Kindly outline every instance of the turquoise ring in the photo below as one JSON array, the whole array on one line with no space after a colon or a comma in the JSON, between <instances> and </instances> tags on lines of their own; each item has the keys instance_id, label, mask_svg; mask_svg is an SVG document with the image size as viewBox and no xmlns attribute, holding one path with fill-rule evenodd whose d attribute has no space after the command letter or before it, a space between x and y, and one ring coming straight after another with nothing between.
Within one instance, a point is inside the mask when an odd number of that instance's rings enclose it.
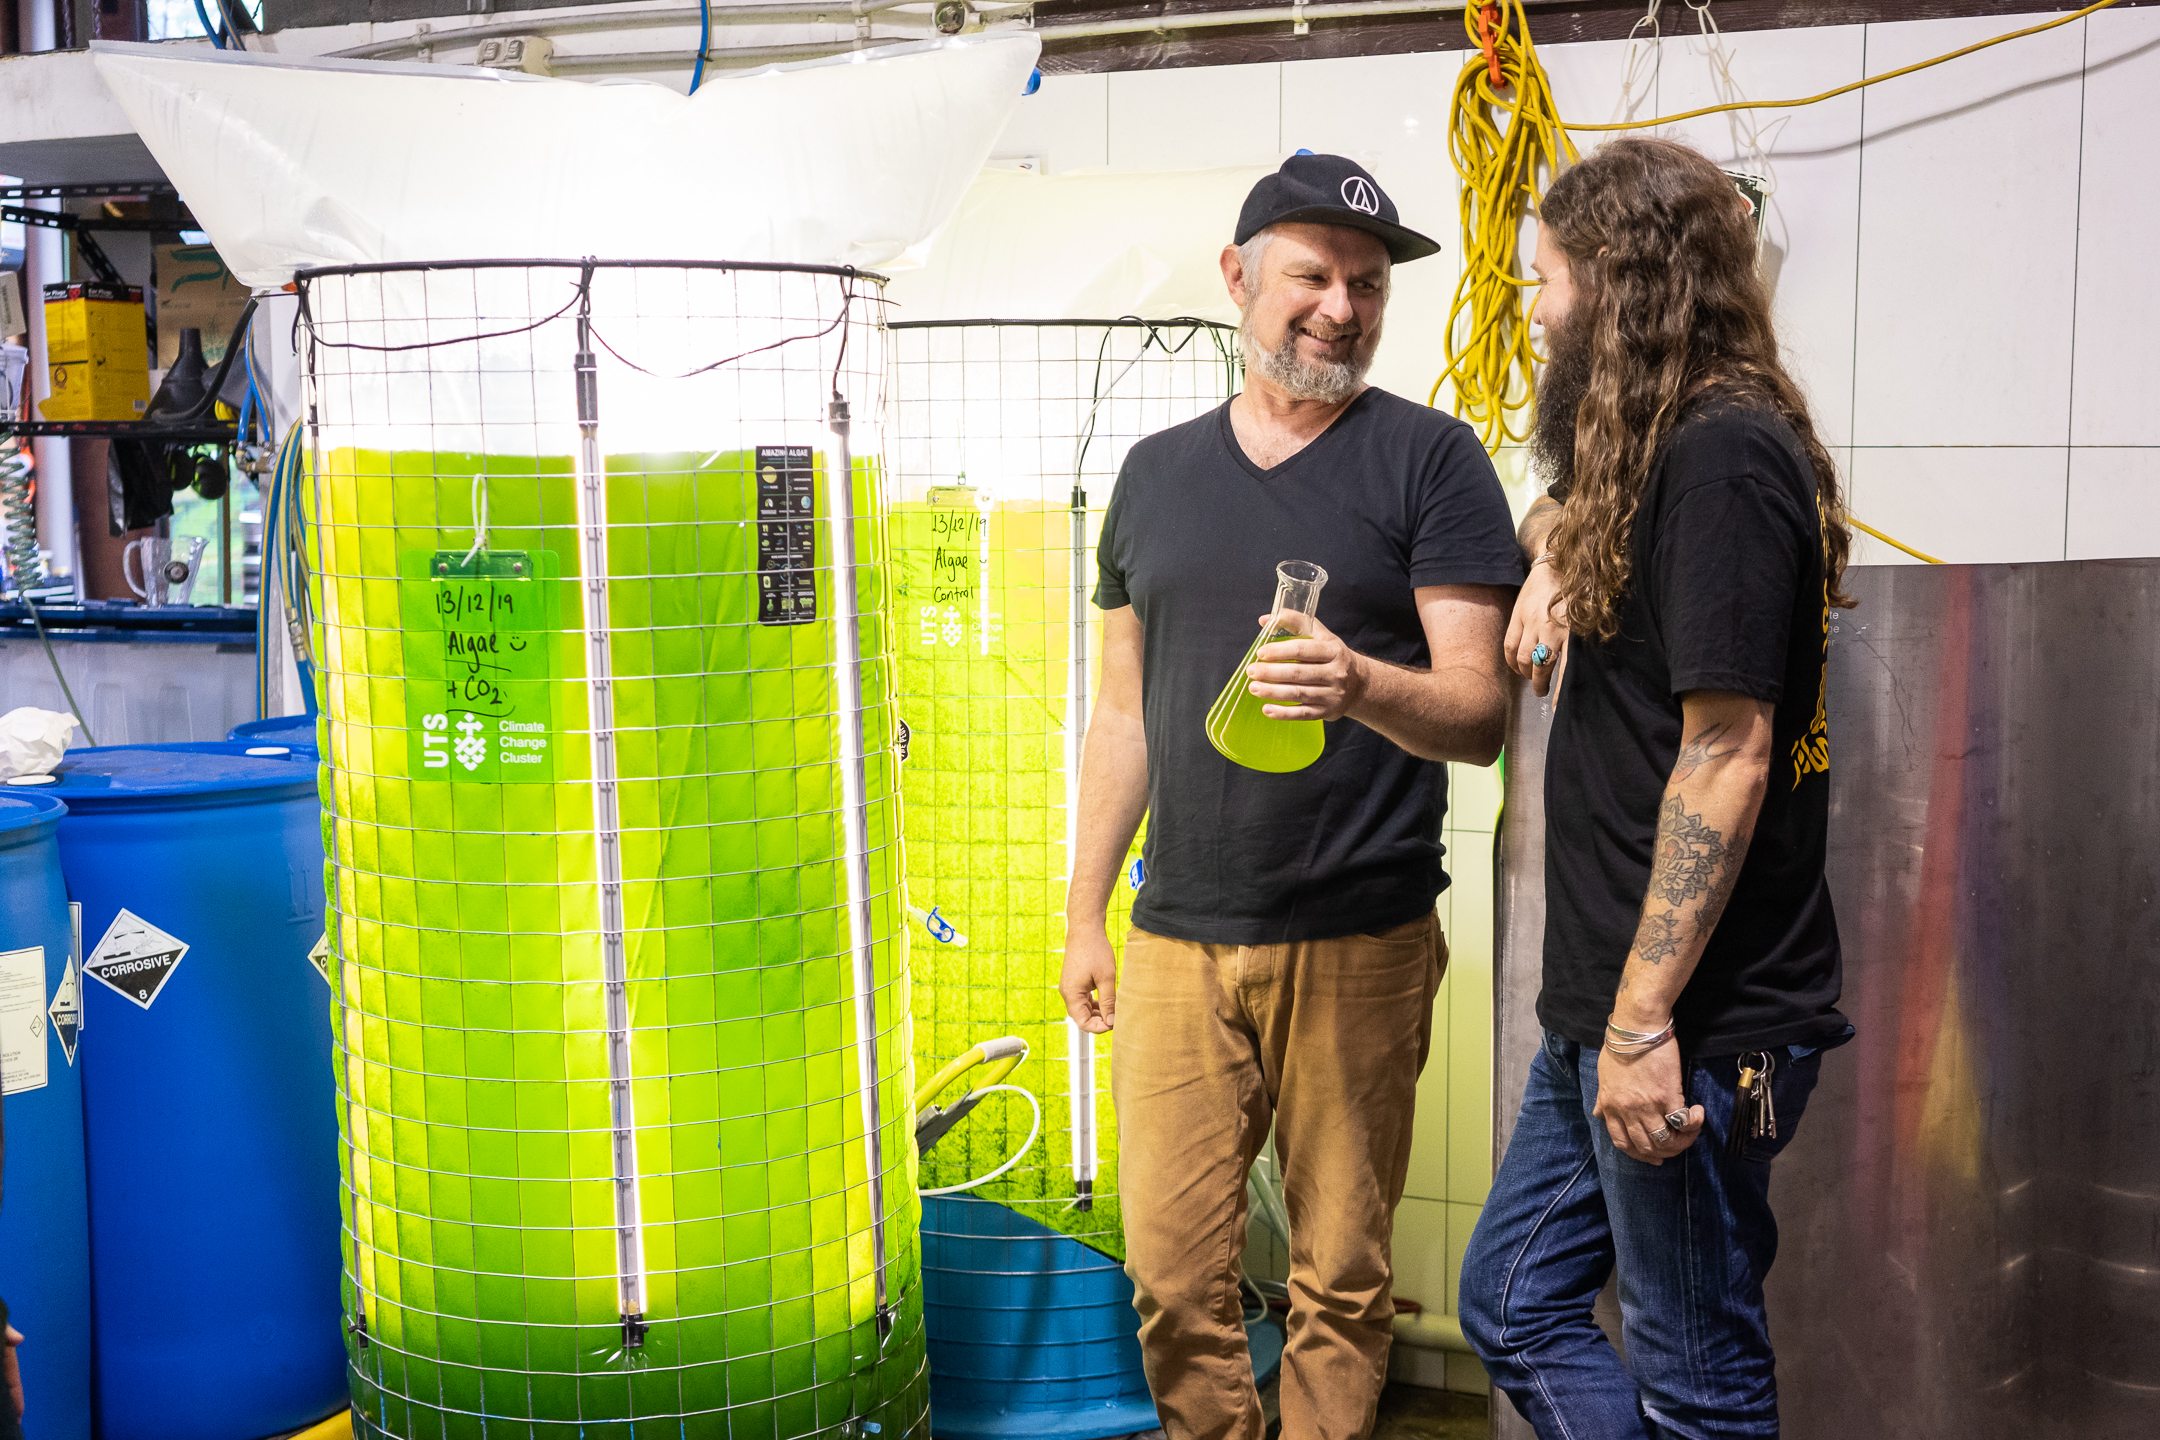
<instances>
[{"instance_id":1,"label":"turquoise ring","mask_svg":"<svg viewBox=\"0 0 2160 1440\"><path fill-rule=\"evenodd\" d=\"M1552 652L1549 646L1543 643L1538 643L1533 649L1531 658L1534 666L1544 666L1552 662Z\"/></svg>"}]
</instances>

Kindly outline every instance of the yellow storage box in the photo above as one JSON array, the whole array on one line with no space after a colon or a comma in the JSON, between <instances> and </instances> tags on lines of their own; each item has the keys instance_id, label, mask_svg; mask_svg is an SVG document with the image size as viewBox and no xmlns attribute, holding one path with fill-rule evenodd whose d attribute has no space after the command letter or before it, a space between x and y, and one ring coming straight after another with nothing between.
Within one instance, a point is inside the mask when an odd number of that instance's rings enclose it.
<instances>
[{"instance_id":1,"label":"yellow storage box","mask_svg":"<svg viewBox=\"0 0 2160 1440\"><path fill-rule=\"evenodd\" d=\"M142 418L149 403L146 325L141 287L78 280L44 286L49 374L48 398L38 406L46 421L130 421Z\"/></svg>"}]
</instances>

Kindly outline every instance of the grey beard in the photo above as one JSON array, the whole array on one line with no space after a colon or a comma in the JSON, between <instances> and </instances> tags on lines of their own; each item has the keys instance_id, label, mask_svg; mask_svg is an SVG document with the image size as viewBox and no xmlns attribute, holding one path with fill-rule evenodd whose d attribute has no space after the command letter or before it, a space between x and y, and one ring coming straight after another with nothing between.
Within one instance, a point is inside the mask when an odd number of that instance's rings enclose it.
<instances>
[{"instance_id":1,"label":"grey beard","mask_svg":"<svg viewBox=\"0 0 2160 1440\"><path fill-rule=\"evenodd\" d=\"M1287 329L1282 344L1271 351L1262 348L1251 331L1250 309L1241 320L1239 335L1246 372L1259 375L1295 399L1337 404L1354 396L1363 383L1377 349L1380 333L1379 325L1359 336L1350 360L1339 362L1302 362L1296 354L1297 331Z\"/></svg>"}]
</instances>

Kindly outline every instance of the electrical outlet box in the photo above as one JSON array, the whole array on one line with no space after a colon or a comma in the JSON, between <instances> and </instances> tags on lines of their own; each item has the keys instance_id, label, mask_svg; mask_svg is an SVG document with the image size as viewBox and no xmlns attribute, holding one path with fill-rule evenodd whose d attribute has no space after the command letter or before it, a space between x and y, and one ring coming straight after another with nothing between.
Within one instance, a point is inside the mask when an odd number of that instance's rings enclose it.
<instances>
[{"instance_id":1,"label":"electrical outlet box","mask_svg":"<svg viewBox=\"0 0 2160 1440\"><path fill-rule=\"evenodd\" d=\"M484 39L479 44L475 63L481 67L512 70L543 76L552 75L551 62L555 43L549 38L534 36L514 36Z\"/></svg>"},{"instance_id":2,"label":"electrical outlet box","mask_svg":"<svg viewBox=\"0 0 2160 1440\"><path fill-rule=\"evenodd\" d=\"M147 334L141 287L77 281L44 286L49 380L48 398L39 405L40 418L49 421L133 421L143 417L149 401Z\"/></svg>"}]
</instances>

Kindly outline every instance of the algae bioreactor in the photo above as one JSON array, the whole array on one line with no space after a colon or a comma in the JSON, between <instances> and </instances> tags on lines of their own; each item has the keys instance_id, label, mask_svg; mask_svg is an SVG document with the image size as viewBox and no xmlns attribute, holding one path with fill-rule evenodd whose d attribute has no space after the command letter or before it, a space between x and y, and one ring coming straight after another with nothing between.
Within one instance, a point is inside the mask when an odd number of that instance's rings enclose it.
<instances>
[{"instance_id":1,"label":"algae bioreactor","mask_svg":"<svg viewBox=\"0 0 2160 1440\"><path fill-rule=\"evenodd\" d=\"M905 726L906 884L918 927L912 964L915 1063L923 1076L958 1068L949 1090L922 1092L924 1237L937 1429L940 1437L1118 1434L1156 1424L1139 1364L1118 1197L1116 1135L1108 1088L1111 1044L1070 1024L1057 993L1079 756L1097 656L1094 547L1116 473L1136 440L1220 406L1236 389L1235 331L1206 321L894 322L892 563L900 714ZM1025 1042L1017 1067L985 1053L1012 1082L995 1094L952 1063L1001 1038ZM1136 855L1119 912L1145 879ZM935 1129L964 1106L965 1122Z\"/></svg>"},{"instance_id":2,"label":"algae bioreactor","mask_svg":"<svg viewBox=\"0 0 2160 1440\"><path fill-rule=\"evenodd\" d=\"M345 1284L356 1433L388 1437L898 1436L923 1434L926 1399L916 1202L909 1172L907 1024L878 428L885 368L878 278L841 268L671 263L466 262L315 269L299 276L312 428L316 609L326 721L329 940L346 1170Z\"/></svg>"}]
</instances>

